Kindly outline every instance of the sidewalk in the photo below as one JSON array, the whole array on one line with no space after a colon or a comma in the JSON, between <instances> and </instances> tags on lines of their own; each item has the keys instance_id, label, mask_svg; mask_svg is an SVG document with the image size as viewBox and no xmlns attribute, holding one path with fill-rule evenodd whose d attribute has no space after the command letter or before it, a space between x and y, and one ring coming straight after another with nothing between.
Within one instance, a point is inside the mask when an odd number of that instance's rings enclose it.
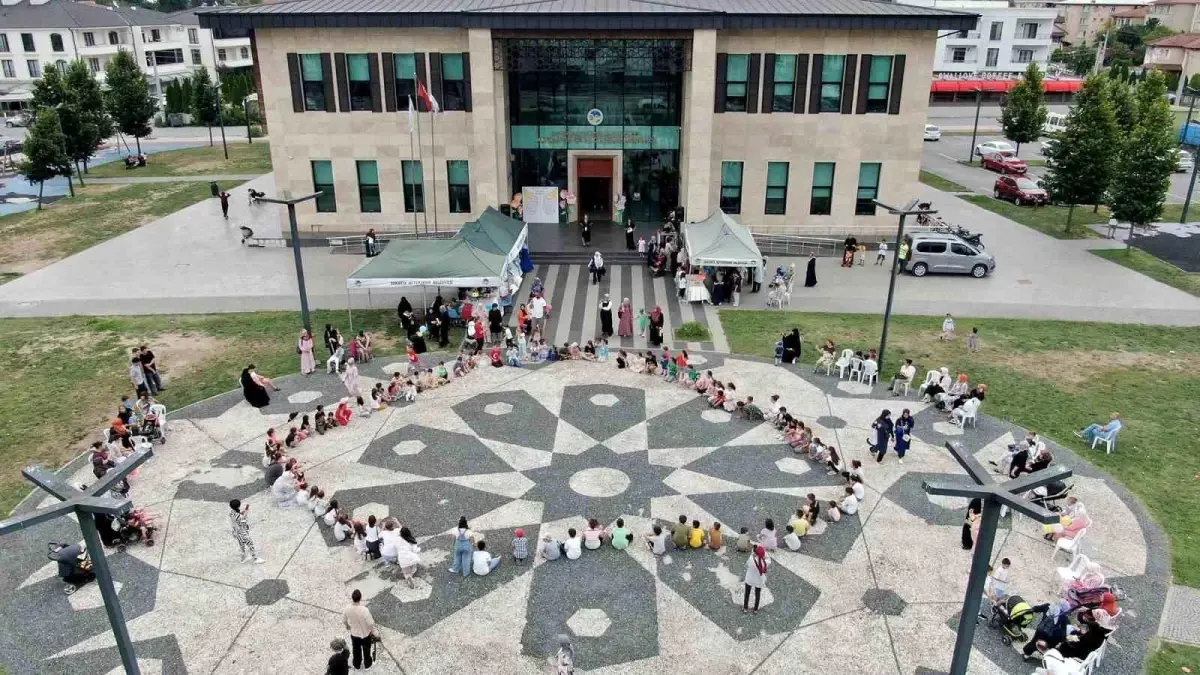
<instances>
[{"instance_id":1,"label":"sidewalk","mask_svg":"<svg viewBox=\"0 0 1200 675\"><path fill-rule=\"evenodd\" d=\"M1172 585L1168 591L1159 626L1158 635L1165 640L1178 643L1200 646L1200 589L1176 585Z\"/></svg>"},{"instance_id":2,"label":"sidewalk","mask_svg":"<svg viewBox=\"0 0 1200 675\"><path fill-rule=\"evenodd\" d=\"M218 181L225 182L236 181L247 182L259 178L260 174L235 174L227 175L217 174L212 175L167 176L155 177L140 177L132 176L128 178L89 178L87 183L104 184L160 183L183 182L205 182Z\"/></svg>"}]
</instances>

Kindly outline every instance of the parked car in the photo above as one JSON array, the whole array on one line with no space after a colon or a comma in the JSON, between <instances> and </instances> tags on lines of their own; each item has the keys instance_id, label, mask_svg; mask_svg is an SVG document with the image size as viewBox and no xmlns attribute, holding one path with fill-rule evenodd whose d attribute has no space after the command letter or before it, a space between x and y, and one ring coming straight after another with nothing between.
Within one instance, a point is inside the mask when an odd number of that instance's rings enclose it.
<instances>
[{"instance_id":1,"label":"parked car","mask_svg":"<svg viewBox=\"0 0 1200 675\"><path fill-rule=\"evenodd\" d=\"M912 234L912 245L909 258L905 263L905 269L916 277L922 277L930 273L969 274L976 278L982 278L995 271L996 262L993 256L980 248L973 247L956 235L934 232L921 232Z\"/></svg>"},{"instance_id":2,"label":"parked car","mask_svg":"<svg viewBox=\"0 0 1200 675\"><path fill-rule=\"evenodd\" d=\"M975 154L981 156L988 153L997 153L1016 156L1016 150L1011 144L1006 141L988 141L976 145L974 150Z\"/></svg>"},{"instance_id":3,"label":"parked car","mask_svg":"<svg viewBox=\"0 0 1200 675\"><path fill-rule=\"evenodd\" d=\"M0 136L0 155L22 153L24 140L12 139Z\"/></svg>"},{"instance_id":4,"label":"parked car","mask_svg":"<svg viewBox=\"0 0 1200 675\"><path fill-rule=\"evenodd\" d=\"M924 128L924 141L939 141L941 134L940 129L938 126L930 124L926 124Z\"/></svg>"},{"instance_id":5,"label":"parked car","mask_svg":"<svg viewBox=\"0 0 1200 675\"><path fill-rule=\"evenodd\" d=\"M1194 168L1194 159L1191 153L1184 150L1177 150L1177 157L1176 172L1191 172Z\"/></svg>"},{"instance_id":6,"label":"parked car","mask_svg":"<svg viewBox=\"0 0 1200 675\"><path fill-rule=\"evenodd\" d=\"M1042 134L1052 134L1061 132L1066 129L1065 125L1068 114L1049 112L1042 128Z\"/></svg>"},{"instance_id":7,"label":"parked car","mask_svg":"<svg viewBox=\"0 0 1200 675\"><path fill-rule=\"evenodd\" d=\"M1056 139L1050 138L1041 141L1039 151L1043 155L1048 155L1047 150L1052 149L1058 142Z\"/></svg>"},{"instance_id":8,"label":"parked car","mask_svg":"<svg viewBox=\"0 0 1200 675\"><path fill-rule=\"evenodd\" d=\"M1009 176L1005 175L996 179L994 186L994 198L1014 201L1014 205L1021 206L1026 204L1041 205L1048 203L1048 194L1040 185L1038 181L1025 176Z\"/></svg>"},{"instance_id":9,"label":"parked car","mask_svg":"<svg viewBox=\"0 0 1200 675\"><path fill-rule=\"evenodd\" d=\"M32 115L26 112L20 112L15 115L5 117L4 123L6 127L28 127L32 122Z\"/></svg>"},{"instance_id":10,"label":"parked car","mask_svg":"<svg viewBox=\"0 0 1200 675\"><path fill-rule=\"evenodd\" d=\"M980 165L985 169L996 171L1005 174L1025 174L1028 170L1028 166L1025 161L1014 156L1006 155L999 153L984 154Z\"/></svg>"}]
</instances>

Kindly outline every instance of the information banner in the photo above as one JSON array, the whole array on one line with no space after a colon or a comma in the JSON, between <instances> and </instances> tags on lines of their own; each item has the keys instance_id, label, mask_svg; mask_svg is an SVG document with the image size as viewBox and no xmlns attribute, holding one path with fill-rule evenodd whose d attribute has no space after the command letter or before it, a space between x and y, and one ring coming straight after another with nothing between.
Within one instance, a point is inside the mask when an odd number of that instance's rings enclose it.
<instances>
[{"instance_id":1,"label":"information banner","mask_svg":"<svg viewBox=\"0 0 1200 675\"><path fill-rule=\"evenodd\" d=\"M527 223L559 223L559 189L555 186L522 187L523 213L523 220Z\"/></svg>"}]
</instances>

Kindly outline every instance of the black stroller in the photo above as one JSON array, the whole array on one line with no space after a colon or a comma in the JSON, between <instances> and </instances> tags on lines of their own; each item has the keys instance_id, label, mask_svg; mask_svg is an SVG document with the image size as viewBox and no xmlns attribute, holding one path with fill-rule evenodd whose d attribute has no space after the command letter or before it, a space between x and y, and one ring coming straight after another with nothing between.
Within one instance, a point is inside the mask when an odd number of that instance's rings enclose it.
<instances>
[{"instance_id":1,"label":"black stroller","mask_svg":"<svg viewBox=\"0 0 1200 675\"><path fill-rule=\"evenodd\" d=\"M81 544L67 544L51 542L48 546L48 558L57 563L59 578L66 584L62 591L67 595L71 595L81 587L95 580L95 575L92 569L91 561L87 554L85 546Z\"/></svg>"},{"instance_id":2,"label":"black stroller","mask_svg":"<svg viewBox=\"0 0 1200 675\"><path fill-rule=\"evenodd\" d=\"M1029 494L1030 501L1043 507L1052 512L1059 512L1063 509L1057 502L1064 500L1069 496L1073 488L1073 484L1069 485L1062 481L1054 481L1044 486L1036 488Z\"/></svg>"}]
</instances>

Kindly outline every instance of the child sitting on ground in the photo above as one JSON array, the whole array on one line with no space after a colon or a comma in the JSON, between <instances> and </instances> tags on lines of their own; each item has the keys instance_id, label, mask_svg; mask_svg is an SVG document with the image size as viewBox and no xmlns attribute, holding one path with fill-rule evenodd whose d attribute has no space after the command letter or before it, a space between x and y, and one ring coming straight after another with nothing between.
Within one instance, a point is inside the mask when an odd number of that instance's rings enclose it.
<instances>
[{"instance_id":1,"label":"child sitting on ground","mask_svg":"<svg viewBox=\"0 0 1200 675\"><path fill-rule=\"evenodd\" d=\"M403 397L405 401L413 402L417 399L418 388L416 384L411 380L406 380L403 390Z\"/></svg>"},{"instance_id":2,"label":"child sitting on ground","mask_svg":"<svg viewBox=\"0 0 1200 675\"><path fill-rule=\"evenodd\" d=\"M519 368L523 367L520 356L520 352L518 348L514 346L510 346L507 350L506 358L507 364L511 367L515 367Z\"/></svg>"},{"instance_id":3,"label":"child sitting on ground","mask_svg":"<svg viewBox=\"0 0 1200 675\"><path fill-rule=\"evenodd\" d=\"M315 412L314 419L315 429L317 433L322 435L328 430L338 425L332 414L326 414L322 406L318 405Z\"/></svg>"},{"instance_id":4,"label":"child sitting on ground","mask_svg":"<svg viewBox=\"0 0 1200 675\"><path fill-rule=\"evenodd\" d=\"M514 533L514 537L511 543L510 548L514 561L519 564L524 562L528 556L528 542L523 529L517 528Z\"/></svg>"},{"instance_id":5,"label":"child sitting on ground","mask_svg":"<svg viewBox=\"0 0 1200 675\"><path fill-rule=\"evenodd\" d=\"M595 362L597 359L595 346L593 340L588 340L585 344L582 351L582 358L585 360Z\"/></svg>"},{"instance_id":6,"label":"child sitting on ground","mask_svg":"<svg viewBox=\"0 0 1200 675\"><path fill-rule=\"evenodd\" d=\"M371 390L371 406L373 410L378 411L387 408L387 405L384 399L385 393L382 382L376 383L375 387Z\"/></svg>"},{"instance_id":7,"label":"child sitting on ground","mask_svg":"<svg viewBox=\"0 0 1200 675\"><path fill-rule=\"evenodd\" d=\"M795 532L794 526L790 524L786 526L786 533L783 539L785 546L792 551L799 551L801 547L801 541L799 536Z\"/></svg>"},{"instance_id":8,"label":"child sitting on ground","mask_svg":"<svg viewBox=\"0 0 1200 675\"><path fill-rule=\"evenodd\" d=\"M333 419L334 423L330 424L330 427L335 426L346 426L353 417L353 413L350 408L349 399L344 397L340 400L338 405L333 414Z\"/></svg>"},{"instance_id":9,"label":"child sitting on ground","mask_svg":"<svg viewBox=\"0 0 1200 675\"><path fill-rule=\"evenodd\" d=\"M747 553L751 551L751 540L748 529L747 527L742 527L740 530L736 545L736 549L738 552Z\"/></svg>"},{"instance_id":10,"label":"child sitting on ground","mask_svg":"<svg viewBox=\"0 0 1200 675\"><path fill-rule=\"evenodd\" d=\"M607 338L601 338L600 342L597 348L597 357L600 362L605 362L609 359L610 353L609 344Z\"/></svg>"},{"instance_id":11,"label":"child sitting on ground","mask_svg":"<svg viewBox=\"0 0 1200 675\"><path fill-rule=\"evenodd\" d=\"M356 413L361 417L365 418L370 416L371 412L371 408L365 404L364 398L361 395L356 397Z\"/></svg>"},{"instance_id":12,"label":"child sitting on ground","mask_svg":"<svg viewBox=\"0 0 1200 675\"><path fill-rule=\"evenodd\" d=\"M447 368L444 360L442 360L435 371L435 375L440 386L448 383L450 379L450 374Z\"/></svg>"}]
</instances>

